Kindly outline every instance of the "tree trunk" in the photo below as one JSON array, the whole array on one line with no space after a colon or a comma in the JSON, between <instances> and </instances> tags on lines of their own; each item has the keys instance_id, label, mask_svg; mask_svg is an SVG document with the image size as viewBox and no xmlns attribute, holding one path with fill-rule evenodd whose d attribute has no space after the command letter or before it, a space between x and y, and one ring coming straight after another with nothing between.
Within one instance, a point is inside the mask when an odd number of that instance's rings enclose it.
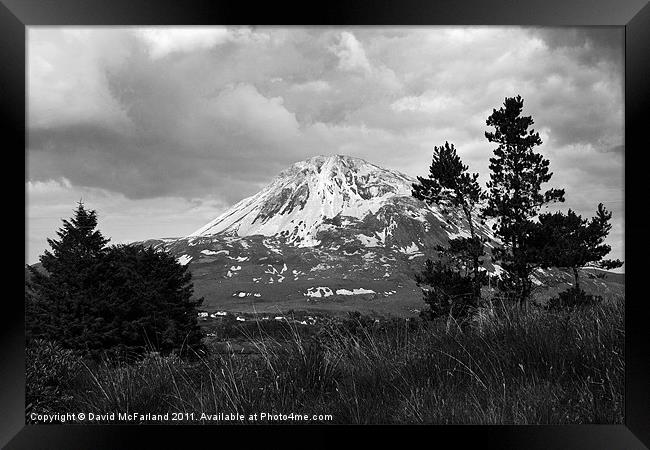
<instances>
[{"instance_id":1,"label":"tree trunk","mask_svg":"<svg viewBox=\"0 0 650 450\"><path fill-rule=\"evenodd\" d=\"M472 301L473 305L478 307L480 302L481 294L481 289L479 281L479 273L480 263L478 255L474 253L472 262L473 264L473 297ZM470 236L473 242L476 236L472 215L470 211L467 206L463 205L463 210L470 229Z\"/></svg>"},{"instance_id":2,"label":"tree trunk","mask_svg":"<svg viewBox=\"0 0 650 450\"><path fill-rule=\"evenodd\" d=\"M580 289L579 280L578 268L576 267L571 268L573 269L575 284L576 289L578 290Z\"/></svg>"},{"instance_id":3,"label":"tree trunk","mask_svg":"<svg viewBox=\"0 0 650 450\"><path fill-rule=\"evenodd\" d=\"M525 312L528 312L529 301L530 293L531 295L531 290L530 281L527 274L525 274L522 280L522 293L523 301L525 309Z\"/></svg>"}]
</instances>

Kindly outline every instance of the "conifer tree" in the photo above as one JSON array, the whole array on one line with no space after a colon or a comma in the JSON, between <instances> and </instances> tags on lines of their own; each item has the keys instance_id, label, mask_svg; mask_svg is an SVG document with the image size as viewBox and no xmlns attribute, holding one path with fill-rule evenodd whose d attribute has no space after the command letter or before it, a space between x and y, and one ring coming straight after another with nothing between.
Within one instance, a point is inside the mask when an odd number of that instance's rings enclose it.
<instances>
[{"instance_id":1,"label":"conifer tree","mask_svg":"<svg viewBox=\"0 0 650 450\"><path fill-rule=\"evenodd\" d=\"M476 232L476 214L479 203L483 197L483 193L478 181L478 173L468 173L468 166L464 165L453 144L445 142L444 146L434 147L433 155L428 177L417 177L419 183L414 183L412 192L413 196L430 204L439 206L445 209L459 209L463 212L470 234L469 238L462 237L451 239L448 248L444 249L440 246L439 251L452 260L460 261L460 267L465 266L466 272L471 273L471 289L472 303L477 307L480 301L482 277L481 267L482 263L481 258L484 254L484 246L483 242ZM428 265L423 275L423 280L437 278L431 272L438 265ZM440 276L449 273L445 271ZM454 286L459 284L455 281Z\"/></svg>"},{"instance_id":2,"label":"conifer tree","mask_svg":"<svg viewBox=\"0 0 650 450\"><path fill-rule=\"evenodd\" d=\"M39 339L59 342L63 347L80 350L91 356L99 356L102 352L125 350L139 352L152 348L165 352L200 345L202 334L198 326L196 308L203 299L194 300L190 272L165 251L137 245L105 246L108 242L97 229L96 211L87 211L81 202L72 219L63 221L63 226L58 232L58 240L48 240L52 250L44 253L40 258L44 271L30 266L26 290L26 327L28 340Z\"/></svg>"},{"instance_id":3,"label":"conifer tree","mask_svg":"<svg viewBox=\"0 0 650 450\"><path fill-rule=\"evenodd\" d=\"M95 334L96 341L94 348L101 349L108 348L117 349L121 348L139 352L152 348L165 352L188 347L198 347L203 337L198 325L196 308L201 304L203 299L193 299L193 287L190 271L167 252L137 244L111 246L96 268L94 276L98 281L97 298L101 300L97 303L95 316L101 325L101 331Z\"/></svg>"},{"instance_id":4,"label":"conifer tree","mask_svg":"<svg viewBox=\"0 0 650 450\"><path fill-rule=\"evenodd\" d=\"M602 259L610 252L611 247L603 243L610 231L612 226L610 222L612 215L600 202L595 215L591 220L584 219L570 208L566 214L561 212L541 214L539 218L539 223L532 234L531 245L538 253L537 257L541 267L556 267L569 269L573 272L576 290L580 290L579 269L586 266L608 269L620 267L623 263L619 260Z\"/></svg>"},{"instance_id":5,"label":"conifer tree","mask_svg":"<svg viewBox=\"0 0 650 450\"><path fill-rule=\"evenodd\" d=\"M551 202L564 201L564 189L549 189L543 193L541 185L551 180L552 174L549 170L549 160L535 151L535 147L543 144L539 134L530 128L534 122L531 116L522 116L523 99L518 96L505 99L504 104L499 110L494 109L485 124L494 127L494 131L484 133L488 141L498 145L494 152L494 157L490 158L490 180L487 185L488 190L485 214L496 218L495 232L501 239L503 247L494 252L506 273L506 285L513 291L521 305L526 304L532 289L530 276L535 267L534 260L527 242L533 226L533 220L542 206Z\"/></svg>"},{"instance_id":6,"label":"conifer tree","mask_svg":"<svg viewBox=\"0 0 650 450\"><path fill-rule=\"evenodd\" d=\"M86 210L80 200L71 220L63 220L63 226L57 233L59 239L46 239L52 250L46 250L40 258L43 271L29 265L30 280L26 288L26 301L27 337L56 337L63 343L71 344L77 335L87 332L91 317L89 313L92 302L91 288L92 280L89 274L98 259L106 250L106 244L110 241L97 230L97 216L95 210Z\"/></svg>"}]
</instances>

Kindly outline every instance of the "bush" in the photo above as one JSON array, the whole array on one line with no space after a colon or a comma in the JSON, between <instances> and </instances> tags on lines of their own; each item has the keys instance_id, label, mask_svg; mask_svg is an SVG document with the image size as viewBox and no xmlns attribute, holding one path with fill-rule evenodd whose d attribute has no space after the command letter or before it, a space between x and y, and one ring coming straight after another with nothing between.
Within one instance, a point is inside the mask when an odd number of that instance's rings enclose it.
<instances>
[{"instance_id":1,"label":"bush","mask_svg":"<svg viewBox=\"0 0 650 450\"><path fill-rule=\"evenodd\" d=\"M556 310L581 307L593 306L601 302L602 302L602 297L588 294L582 289L578 287L573 287L565 291L559 293L559 295L548 300L546 307L551 310Z\"/></svg>"},{"instance_id":2,"label":"bush","mask_svg":"<svg viewBox=\"0 0 650 450\"><path fill-rule=\"evenodd\" d=\"M193 290L190 272L166 252L139 245L112 246L98 264L95 273L95 278L98 282L99 303L95 319L98 323L96 335L84 339L94 338L97 342L92 349L111 349L141 352L153 349L166 353L182 350L188 347L199 347L203 336L198 324L196 307L201 304L202 300L192 301Z\"/></svg>"},{"instance_id":3,"label":"bush","mask_svg":"<svg viewBox=\"0 0 650 450\"><path fill-rule=\"evenodd\" d=\"M363 314L358 311L348 312L348 316L340 322L339 326L344 330L351 335L361 335L367 333L376 323L374 318L368 315Z\"/></svg>"},{"instance_id":4,"label":"bush","mask_svg":"<svg viewBox=\"0 0 650 450\"><path fill-rule=\"evenodd\" d=\"M462 321L470 317L475 312L474 299L474 285L471 277L462 274L438 261L434 262L427 260L425 270L416 276L417 283L428 287L423 289L423 299L431 309L422 312L420 316L426 321L440 317L447 317Z\"/></svg>"}]
</instances>

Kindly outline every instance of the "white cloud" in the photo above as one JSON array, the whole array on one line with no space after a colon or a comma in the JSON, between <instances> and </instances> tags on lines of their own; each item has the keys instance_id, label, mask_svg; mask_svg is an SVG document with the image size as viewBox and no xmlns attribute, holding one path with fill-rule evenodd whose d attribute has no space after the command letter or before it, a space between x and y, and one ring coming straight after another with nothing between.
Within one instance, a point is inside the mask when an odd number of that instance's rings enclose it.
<instances>
[{"instance_id":1,"label":"white cloud","mask_svg":"<svg viewBox=\"0 0 650 450\"><path fill-rule=\"evenodd\" d=\"M306 82L295 84L290 87L293 90L300 92L313 92L320 93L329 91L333 88L331 86L328 82L321 80L314 80Z\"/></svg>"},{"instance_id":2,"label":"white cloud","mask_svg":"<svg viewBox=\"0 0 650 450\"><path fill-rule=\"evenodd\" d=\"M179 27L165 27L140 28L134 33L146 44L151 59L159 59L174 53L187 53L198 50L206 50L230 41L266 42L270 39L267 33L256 33L247 28L230 28L218 26L204 27L199 26Z\"/></svg>"},{"instance_id":3,"label":"white cloud","mask_svg":"<svg viewBox=\"0 0 650 450\"><path fill-rule=\"evenodd\" d=\"M28 122L32 128L50 128L82 123L98 125L121 132L128 132L132 127L126 108L112 95L107 76L107 72L123 63L126 54L119 45L114 46L109 43L113 38L104 32L92 32L93 39L88 39L89 30L75 29L61 31L54 29L28 28L27 77Z\"/></svg>"},{"instance_id":4,"label":"white cloud","mask_svg":"<svg viewBox=\"0 0 650 450\"><path fill-rule=\"evenodd\" d=\"M35 196L42 195L47 195L53 193L69 190L72 188L72 184L70 182L67 178L62 178L58 180L53 179L45 181L27 181L27 189L30 194Z\"/></svg>"},{"instance_id":5,"label":"white cloud","mask_svg":"<svg viewBox=\"0 0 650 450\"><path fill-rule=\"evenodd\" d=\"M369 72L372 70L363 47L352 32L345 31L340 33L339 42L335 45L331 47L332 52L338 56L339 60L339 67L343 70Z\"/></svg>"},{"instance_id":6,"label":"white cloud","mask_svg":"<svg viewBox=\"0 0 650 450\"><path fill-rule=\"evenodd\" d=\"M228 87L220 92L216 98L207 101L206 112L214 120L216 125L229 128L236 134L249 133L264 140L276 141L295 137L298 133L298 123L294 114L287 110L281 97L266 98L253 85L243 83Z\"/></svg>"},{"instance_id":7,"label":"white cloud","mask_svg":"<svg viewBox=\"0 0 650 450\"><path fill-rule=\"evenodd\" d=\"M419 111L427 113L436 113L447 112L462 106L462 102L458 98L435 91L428 91L419 96L411 96L403 97L391 104L391 108L397 112L408 111Z\"/></svg>"},{"instance_id":8,"label":"white cloud","mask_svg":"<svg viewBox=\"0 0 650 450\"><path fill-rule=\"evenodd\" d=\"M154 59L161 58L175 52L187 52L199 49L208 49L214 46L228 41L231 36L227 28L223 27L211 27L207 28L199 27L177 28L158 27L154 28L137 29L136 34L147 45L150 57Z\"/></svg>"}]
</instances>

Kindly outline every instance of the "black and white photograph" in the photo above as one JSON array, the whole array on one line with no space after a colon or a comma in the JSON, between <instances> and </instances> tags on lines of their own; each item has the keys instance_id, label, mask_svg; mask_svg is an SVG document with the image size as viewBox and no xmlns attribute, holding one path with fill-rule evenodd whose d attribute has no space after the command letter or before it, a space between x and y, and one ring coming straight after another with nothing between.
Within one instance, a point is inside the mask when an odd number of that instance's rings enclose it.
<instances>
[{"instance_id":1,"label":"black and white photograph","mask_svg":"<svg viewBox=\"0 0 650 450\"><path fill-rule=\"evenodd\" d=\"M625 423L625 28L618 26L30 26L26 28L25 420L27 424L135 424L224 425L327 424L539 425L618 424Z\"/></svg>"}]
</instances>

